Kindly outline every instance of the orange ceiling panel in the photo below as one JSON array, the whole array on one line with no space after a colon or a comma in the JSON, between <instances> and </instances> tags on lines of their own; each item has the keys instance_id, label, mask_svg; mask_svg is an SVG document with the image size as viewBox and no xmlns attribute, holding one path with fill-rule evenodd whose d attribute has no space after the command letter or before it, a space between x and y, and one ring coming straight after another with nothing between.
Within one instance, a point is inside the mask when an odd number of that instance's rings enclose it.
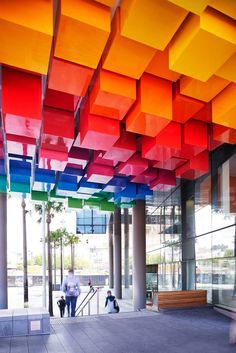
<instances>
[{"instance_id":1,"label":"orange ceiling panel","mask_svg":"<svg viewBox=\"0 0 236 353\"><path fill-rule=\"evenodd\" d=\"M139 79L143 73L156 52L155 49L143 44L128 38L121 35L120 30L120 12L118 7L112 23L112 32L110 37L102 59L103 68L107 70L113 71L132 78Z\"/></svg>"},{"instance_id":2,"label":"orange ceiling panel","mask_svg":"<svg viewBox=\"0 0 236 353\"><path fill-rule=\"evenodd\" d=\"M24 0L19 1L17 0L0 0L0 62L8 65L42 74L47 74L48 69L53 32L53 13L52 0L47 1L43 0L32 1Z\"/></svg>"},{"instance_id":3,"label":"orange ceiling panel","mask_svg":"<svg viewBox=\"0 0 236 353\"><path fill-rule=\"evenodd\" d=\"M171 82L155 76L144 73L141 78L139 82L138 89L138 97L136 102L133 107L127 115L126 122L126 130L129 131L145 135L152 137L156 136L165 126L167 126L172 119L172 84Z\"/></svg>"},{"instance_id":4,"label":"orange ceiling panel","mask_svg":"<svg viewBox=\"0 0 236 353\"><path fill-rule=\"evenodd\" d=\"M179 7L164 0L144 0L146 1L138 0L123 0L120 5L121 11L121 35L144 44L163 51L189 12L184 9Z\"/></svg>"},{"instance_id":5,"label":"orange ceiling panel","mask_svg":"<svg viewBox=\"0 0 236 353\"><path fill-rule=\"evenodd\" d=\"M234 20L208 7L200 16L190 14L184 24L180 32L179 30L170 45L170 50L169 54L170 64L170 69L202 81L207 81L230 57L235 52L236 38L236 28Z\"/></svg>"},{"instance_id":6,"label":"orange ceiling panel","mask_svg":"<svg viewBox=\"0 0 236 353\"><path fill-rule=\"evenodd\" d=\"M115 0L94 0L102 4L107 6L112 7L115 5Z\"/></svg>"},{"instance_id":7,"label":"orange ceiling panel","mask_svg":"<svg viewBox=\"0 0 236 353\"><path fill-rule=\"evenodd\" d=\"M204 108L205 104L204 102L200 101L190 97L188 97L182 94L180 94L179 89L179 83L177 82L178 83L173 86L173 120L177 122L184 123L189 119L194 116L197 112L203 108Z\"/></svg>"},{"instance_id":8,"label":"orange ceiling panel","mask_svg":"<svg viewBox=\"0 0 236 353\"><path fill-rule=\"evenodd\" d=\"M218 124L223 125L230 128L236 129L236 83L232 83L226 87L222 92L213 99L212 104L212 122Z\"/></svg>"},{"instance_id":9,"label":"orange ceiling panel","mask_svg":"<svg viewBox=\"0 0 236 353\"><path fill-rule=\"evenodd\" d=\"M191 78L186 76L181 78L180 81L180 93L202 101L208 102L211 100L219 93L228 85L229 85L230 81L221 78L214 75L205 82Z\"/></svg>"},{"instance_id":10,"label":"orange ceiling panel","mask_svg":"<svg viewBox=\"0 0 236 353\"><path fill-rule=\"evenodd\" d=\"M232 82L236 83L236 52L217 70L216 74L221 77L227 80L231 80Z\"/></svg>"},{"instance_id":11,"label":"orange ceiling panel","mask_svg":"<svg viewBox=\"0 0 236 353\"><path fill-rule=\"evenodd\" d=\"M112 118L122 120L135 101L136 97L136 80L111 72L102 69L98 73L93 87L90 94L90 113Z\"/></svg>"},{"instance_id":12,"label":"orange ceiling panel","mask_svg":"<svg viewBox=\"0 0 236 353\"><path fill-rule=\"evenodd\" d=\"M236 4L235 0L210 0L210 6L221 12L226 14L226 15L231 17L234 19L236 19Z\"/></svg>"},{"instance_id":13,"label":"orange ceiling panel","mask_svg":"<svg viewBox=\"0 0 236 353\"><path fill-rule=\"evenodd\" d=\"M209 4L211 0L198 0L194 1L188 0L168 0L168 1L185 9L195 14L200 15L205 9Z\"/></svg>"},{"instance_id":14,"label":"orange ceiling panel","mask_svg":"<svg viewBox=\"0 0 236 353\"><path fill-rule=\"evenodd\" d=\"M100 59L110 33L110 12L109 8L89 0L85 1L81 0L61 0L61 11L55 49L55 56L75 63L93 68L96 68Z\"/></svg>"},{"instance_id":15,"label":"orange ceiling panel","mask_svg":"<svg viewBox=\"0 0 236 353\"><path fill-rule=\"evenodd\" d=\"M175 81L179 79L181 75L182 74L180 74L169 69L169 47L165 47L167 48L163 51L157 50L155 55L149 64L145 71L148 73L158 76L171 81Z\"/></svg>"},{"instance_id":16,"label":"orange ceiling panel","mask_svg":"<svg viewBox=\"0 0 236 353\"><path fill-rule=\"evenodd\" d=\"M87 90L92 78L94 71L93 69L83 66L67 61L61 60L57 58L53 58L49 77L48 88L74 95L79 96L85 96Z\"/></svg>"}]
</instances>

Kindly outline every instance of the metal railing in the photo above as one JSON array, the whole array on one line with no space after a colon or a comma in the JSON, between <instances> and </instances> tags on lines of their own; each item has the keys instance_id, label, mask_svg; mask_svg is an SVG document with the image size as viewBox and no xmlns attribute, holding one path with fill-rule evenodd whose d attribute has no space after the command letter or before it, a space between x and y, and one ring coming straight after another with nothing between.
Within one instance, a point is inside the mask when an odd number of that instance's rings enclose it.
<instances>
[{"instance_id":1,"label":"metal railing","mask_svg":"<svg viewBox=\"0 0 236 353\"><path fill-rule=\"evenodd\" d=\"M87 307L88 316L90 316L91 312L91 306L90 306L92 298L97 294L97 314L99 314L99 293L101 288L104 288L102 287L95 287L91 286L89 291L86 295L82 301L76 309L75 313L77 317L78 316L81 314L82 317L84 314L84 309Z\"/></svg>"}]
</instances>

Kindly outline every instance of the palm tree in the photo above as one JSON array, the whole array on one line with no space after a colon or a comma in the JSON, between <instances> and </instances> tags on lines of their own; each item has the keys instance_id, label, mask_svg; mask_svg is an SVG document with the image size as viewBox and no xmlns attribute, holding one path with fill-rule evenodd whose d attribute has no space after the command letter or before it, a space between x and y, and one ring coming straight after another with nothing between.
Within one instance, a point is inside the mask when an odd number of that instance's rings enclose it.
<instances>
[{"instance_id":1,"label":"palm tree","mask_svg":"<svg viewBox=\"0 0 236 353\"><path fill-rule=\"evenodd\" d=\"M26 210L26 206L25 199L26 198L22 197L21 208L22 206L22 212L23 230L23 274L24 292L24 307L28 307L28 280L27 261L27 241L26 222L26 215L28 211Z\"/></svg>"},{"instance_id":2,"label":"palm tree","mask_svg":"<svg viewBox=\"0 0 236 353\"><path fill-rule=\"evenodd\" d=\"M49 309L50 316L53 316L53 309L52 288L52 264L51 245L50 224L56 213L61 213L65 208L63 204L55 201L49 201L45 203L46 220L47 226L47 246L48 268L48 301ZM42 205L36 203L35 207L35 211L40 214L41 217L39 218L38 222L42 222L42 217L43 209Z\"/></svg>"},{"instance_id":3,"label":"palm tree","mask_svg":"<svg viewBox=\"0 0 236 353\"><path fill-rule=\"evenodd\" d=\"M67 237L69 233L66 230L66 228L60 228L53 231L52 230L50 234L51 238L51 242L53 243L54 255L54 286L56 283L56 249L60 247L60 267L61 279L61 283L62 285L63 277L63 247L65 238Z\"/></svg>"},{"instance_id":4,"label":"palm tree","mask_svg":"<svg viewBox=\"0 0 236 353\"><path fill-rule=\"evenodd\" d=\"M66 236L64 244L66 246L70 246L71 248L71 269L74 269L75 257L75 245L79 243L80 241L80 239L78 235L72 233L68 233Z\"/></svg>"},{"instance_id":5,"label":"palm tree","mask_svg":"<svg viewBox=\"0 0 236 353\"><path fill-rule=\"evenodd\" d=\"M54 230L56 231L51 231L50 234L51 245L53 248L53 255L54 261L53 259L54 267L54 289L55 291L56 281L56 250L60 245L60 239L61 237L60 230Z\"/></svg>"}]
</instances>

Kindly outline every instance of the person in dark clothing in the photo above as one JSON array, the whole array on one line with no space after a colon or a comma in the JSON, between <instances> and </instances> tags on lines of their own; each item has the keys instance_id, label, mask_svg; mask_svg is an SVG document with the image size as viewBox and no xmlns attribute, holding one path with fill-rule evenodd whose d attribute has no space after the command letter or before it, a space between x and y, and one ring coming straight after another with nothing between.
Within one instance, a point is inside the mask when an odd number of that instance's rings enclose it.
<instances>
[{"instance_id":1,"label":"person in dark clothing","mask_svg":"<svg viewBox=\"0 0 236 353\"><path fill-rule=\"evenodd\" d=\"M118 313L119 311L119 307L116 300L115 296L113 296L110 290L108 292L107 290L107 295L105 303L105 307L107 307L107 312L110 313Z\"/></svg>"},{"instance_id":2,"label":"person in dark clothing","mask_svg":"<svg viewBox=\"0 0 236 353\"><path fill-rule=\"evenodd\" d=\"M61 318L64 317L65 311L66 302L63 295L62 297L61 295L61 299L57 301L57 304L60 310L60 314Z\"/></svg>"}]
</instances>

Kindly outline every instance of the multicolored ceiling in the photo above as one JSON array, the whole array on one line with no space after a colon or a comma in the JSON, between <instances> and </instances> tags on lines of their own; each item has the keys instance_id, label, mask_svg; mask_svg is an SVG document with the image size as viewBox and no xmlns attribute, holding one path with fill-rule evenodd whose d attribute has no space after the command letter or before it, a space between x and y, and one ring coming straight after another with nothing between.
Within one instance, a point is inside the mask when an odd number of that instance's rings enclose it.
<instances>
[{"instance_id":1,"label":"multicolored ceiling","mask_svg":"<svg viewBox=\"0 0 236 353\"><path fill-rule=\"evenodd\" d=\"M122 206L130 206L136 200L152 194L153 190L162 190L176 185L176 178L195 179L209 171L209 152L223 143L235 144L236 137L236 0L230 0L108 0L10 0L0 0L0 62L2 66L1 89L2 139L0 143L0 186L2 193L7 191L30 194L33 200L66 199L69 207L96 206L103 210L112 210L115 203Z\"/></svg>"}]
</instances>

